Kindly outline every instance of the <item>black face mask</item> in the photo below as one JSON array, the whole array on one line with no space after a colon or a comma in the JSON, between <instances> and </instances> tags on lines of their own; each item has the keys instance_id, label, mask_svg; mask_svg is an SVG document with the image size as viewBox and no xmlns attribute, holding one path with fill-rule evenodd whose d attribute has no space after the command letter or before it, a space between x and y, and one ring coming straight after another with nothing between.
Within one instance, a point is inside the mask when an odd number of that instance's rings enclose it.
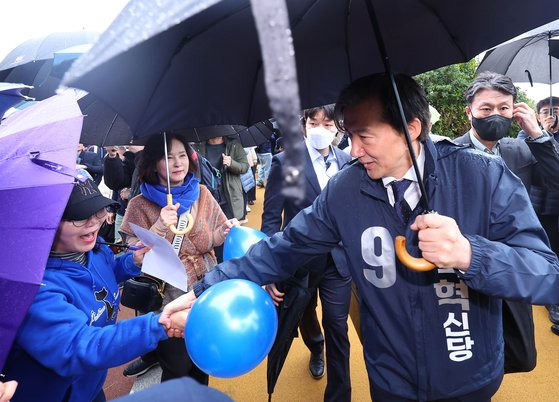
<instances>
[{"instance_id":1,"label":"black face mask","mask_svg":"<svg viewBox=\"0 0 559 402\"><path fill-rule=\"evenodd\" d=\"M507 118L500 115L496 114L483 118L475 118L472 113L472 125L478 134L483 140L490 141L497 141L506 136L512 123L512 118Z\"/></svg>"}]
</instances>

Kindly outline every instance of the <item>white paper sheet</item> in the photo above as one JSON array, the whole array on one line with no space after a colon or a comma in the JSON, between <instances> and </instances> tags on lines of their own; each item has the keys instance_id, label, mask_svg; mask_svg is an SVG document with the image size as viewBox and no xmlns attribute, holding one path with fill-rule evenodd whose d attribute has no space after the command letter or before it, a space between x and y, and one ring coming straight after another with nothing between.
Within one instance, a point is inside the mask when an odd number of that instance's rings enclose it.
<instances>
[{"instance_id":1,"label":"white paper sheet","mask_svg":"<svg viewBox=\"0 0 559 402\"><path fill-rule=\"evenodd\" d=\"M130 224L134 233L143 244L152 248L145 256L142 267L142 272L160 279L185 292L187 291L187 275L184 267L174 250L171 244L164 238L152 232L134 224Z\"/></svg>"}]
</instances>

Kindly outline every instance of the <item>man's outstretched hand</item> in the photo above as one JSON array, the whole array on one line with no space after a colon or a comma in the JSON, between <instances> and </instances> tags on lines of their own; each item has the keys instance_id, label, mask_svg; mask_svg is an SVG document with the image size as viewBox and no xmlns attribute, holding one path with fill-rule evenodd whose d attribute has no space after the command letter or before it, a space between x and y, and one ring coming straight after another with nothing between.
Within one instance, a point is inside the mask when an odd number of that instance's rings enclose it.
<instances>
[{"instance_id":1,"label":"man's outstretched hand","mask_svg":"<svg viewBox=\"0 0 559 402\"><path fill-rule=\"evenodd\" d=\"M193 291L191 291L174 300L165 306L160 316L159 322L164 326L168 336L171 337L184 337L184 329L190 310L196 299Z\"/></svg>"}]
</instances>

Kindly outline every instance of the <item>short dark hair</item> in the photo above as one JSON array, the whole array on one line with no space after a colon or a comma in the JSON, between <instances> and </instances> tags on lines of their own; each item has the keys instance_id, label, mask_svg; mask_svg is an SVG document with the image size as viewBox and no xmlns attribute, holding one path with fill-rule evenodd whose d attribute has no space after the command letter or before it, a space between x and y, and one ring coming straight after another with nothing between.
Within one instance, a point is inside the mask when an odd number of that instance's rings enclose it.
<instances>
[{"instance_id":1,"label":"short dark hair","mask_svg":"<svg viewBox=\"0 0 559 402\"><path fill-rule=\"evenodd\" d=\"M382 110L380 118L400 133L405 132L389 75L384 72L363 77L354 81L342 91L335 106L335 121L339 130L344 131L343 124L343 114L345 109L369 100L376 100L380 105ZM396 74L395 78L407 123L411 122L414 118L418 118L421 123L420 141L424 141L428 137L430 122L429 104L423 88L409 76L402 74Z\"/></svg>"},{"instance_id":2,"label":"short dark hair","mask_svg":"<svg viewBox=\"0 0 559 402\"><path fill-rule=\"evenodd\" d=\"M542 99L537 103L536 108L536 112L539 113L542 108L550 105L550 97L547 97ZM553 107L559 106L559 97L553 96L552 95L551 99Z\"/></svg>"},{"instance_id":3,"label":"short dark hair","mask_svg":"<svg viewBox=\"0 0 559 402\"><path fill-rule=\"evenodd\" d=\"M138 166L138 176L140 183L148 183L154 185L159 184L159 181L156 170L156 166L159 161L164 158L164 143L162 134L154 134L147 141L140 159ZM168 150L171 151L171 144L173 139L180 141L185 147L189 161L189 171L196 172L198 165L193 156L194 152L186 138L176 133L167 133L166 137Z\"/></svg>"},{"instance_id":4,"label":"short dark hair","mask_svg":"<svg viewBox=\"0 0 559 402\"><path fill-rule=\"evenodd\" d=\"M304 121L302 122L304 123L310 118L314 118L316 114L320 113L318 112L323 112L325 117L326 118L330 120L335 120L335 115L334 110L335 112L334 104L328 104L330 105L326 105L307 109L304 110L303 117Z\"/></svg>"},{"instance_id":5,"label":"short dark hair","mask_svg":"<svg viewBox=\"0 0 559 402\"><path fill-rule=\"evenodd\" d=\"M513 95L513 102L515 102L517 97L517 91L511 79L508 77L498 73L486 71L479 74L471 83L468 87L465 94L465 99L468 106L471 106L476 94L481 90L487 89L488 90L496 90L506 95Z\"/></svg>"}]
</instances>

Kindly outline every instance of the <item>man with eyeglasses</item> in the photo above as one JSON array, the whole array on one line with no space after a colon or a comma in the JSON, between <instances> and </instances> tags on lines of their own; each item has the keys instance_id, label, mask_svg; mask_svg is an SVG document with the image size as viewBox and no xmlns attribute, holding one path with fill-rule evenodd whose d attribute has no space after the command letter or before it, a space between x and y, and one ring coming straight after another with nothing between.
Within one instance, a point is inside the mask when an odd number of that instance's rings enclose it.
<instances>
[{"instance_id":1,"label":"man with eyeglasses","mask_svg":"<svg viewBox=\"0 0 559 402\"><path fill-rule=\"evenodd\" d=\"M559 140L559 97L554 96L544 98L537 102L536 107L536 117L543 130L552 135L555 140ZM518 139L525 139L529 136L522 129L518 134ZM551 103L551 109L550 106L550 101Z\"/></svg>"},{"instance_id":2,"label":"man with eyeglasses","mask_svg":"<svg viewBox=\"0 0 559 402\"><path fill-rule=\"evenodd\" d=\"M543 211L537 210L539 219L549 238L552 250L559 255L559 227L558 223L559 215L559 194L555 192L548 192L546 195L546 200ZM537 103L536 108L537 112L536 116L539 123L546 132L553 136L555 140L559 140L559 97L552 96L542 99ZM547 306L549 313L549 319L552 323L551 329L554 334L559 335L559 305L552 305ZM525 139L527 136L523 130L518 133L518 139Z\"/></svg>"}]
</instances>

